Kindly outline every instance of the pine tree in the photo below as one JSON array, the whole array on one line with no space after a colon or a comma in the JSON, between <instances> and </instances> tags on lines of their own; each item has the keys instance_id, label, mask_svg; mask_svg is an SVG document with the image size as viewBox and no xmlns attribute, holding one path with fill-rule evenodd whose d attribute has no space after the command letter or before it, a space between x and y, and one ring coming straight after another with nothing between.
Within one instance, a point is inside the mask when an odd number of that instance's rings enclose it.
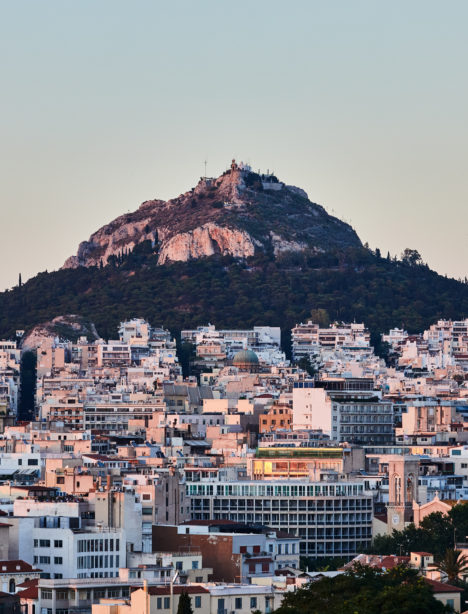
<instances>
[{"instance_id":1,"label":"pine tree","mask_svg":"<svg viewBox=\"0 0 468 614\"><path fill-rule=\"evenodd\" d=\"M19 273L18 286L20 289L22 286L22 277L21 273Z\"/></svg>"}]
</instances>

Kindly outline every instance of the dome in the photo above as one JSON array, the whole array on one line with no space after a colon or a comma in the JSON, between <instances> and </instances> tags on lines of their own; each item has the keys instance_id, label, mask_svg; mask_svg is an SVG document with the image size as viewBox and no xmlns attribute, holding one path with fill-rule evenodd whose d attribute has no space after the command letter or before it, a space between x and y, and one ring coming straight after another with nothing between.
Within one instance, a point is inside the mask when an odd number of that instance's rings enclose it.
<instances>
[{"instance_id":1,"label":"dome","mask_svg":"<svg viewBox=\"0 0 468 614\"><path fill-rule=\"evenodd\" d=\"M241 350L234 355L233 361L233 365L238 366L257 366L259 362L257 355L253 351L249 350Z\"/></svg>"}]
</instances>

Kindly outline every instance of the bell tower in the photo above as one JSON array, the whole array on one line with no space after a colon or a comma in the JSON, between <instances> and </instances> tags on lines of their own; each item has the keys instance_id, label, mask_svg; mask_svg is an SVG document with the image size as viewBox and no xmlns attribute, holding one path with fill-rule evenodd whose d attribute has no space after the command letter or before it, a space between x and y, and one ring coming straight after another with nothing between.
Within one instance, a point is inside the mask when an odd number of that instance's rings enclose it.
<instances>
[{"instance_id":1,"label":"bell tower","mask_svg":"<svg viewBox=\"0 0 468 614\"><path fill-rule=\"evenodd\" d=\"M388 465L389 493L389 501L387 509L387 529L390 534L394 529L403 530L405 525L413 521L413 500L417 500L418 496L418 487L419 461L413 457L396 455L390 457Z\"/></svg>"}]
</instances>

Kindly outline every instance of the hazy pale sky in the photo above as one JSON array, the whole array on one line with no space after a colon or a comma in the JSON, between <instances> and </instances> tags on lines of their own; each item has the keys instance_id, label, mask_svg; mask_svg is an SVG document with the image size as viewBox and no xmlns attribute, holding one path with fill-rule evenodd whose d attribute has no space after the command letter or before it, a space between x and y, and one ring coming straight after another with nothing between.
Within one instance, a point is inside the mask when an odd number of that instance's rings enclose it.
<instances>
[{"instance_id":1,"label":"hazy pale sky","mask_svg":"<svg viewBox=\"0 0 468 614\"><path fill-rule=\"evenodd\" d=\"M428 263L439 272L458 277L468 275L468 186L466 175L468 132L468 80L466 76L468 4L465 0L447 2L424 0L381 2L377 0L283 1L205 0L191 1L97 0L0 0L0 205L2 229L0 248L0 288L16 285L19 271L25 279L40 271L57 269L93 231L123 212L136 209L144 199L173 197L193 186L204 172L203 161L208 160L208 175L217 175L235 158L250 162L254 168L273 169L282 180L306 189L310 198L353 225L363 242L398 255L405 247L417 248Z\"/></svg>"}]
</instances>

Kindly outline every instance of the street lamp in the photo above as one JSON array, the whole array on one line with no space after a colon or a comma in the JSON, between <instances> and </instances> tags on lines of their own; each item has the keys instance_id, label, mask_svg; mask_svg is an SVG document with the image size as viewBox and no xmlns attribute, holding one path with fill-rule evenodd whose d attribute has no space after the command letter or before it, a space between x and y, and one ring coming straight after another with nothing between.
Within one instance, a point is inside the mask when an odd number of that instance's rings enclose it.
<instances>
[{"instance_id":1,"label":"street lamp","mask_svg":"<svg viewBox=\"0 0 468 614\"><path fill-rule=\"evenodd\" d=\"M171 576L170 585L170 610L171 614L174 614L173 609L173 586L176 579L177 579L179 575L179 571L178 569L172 577Z\"/></svg>"}]
</instances>

